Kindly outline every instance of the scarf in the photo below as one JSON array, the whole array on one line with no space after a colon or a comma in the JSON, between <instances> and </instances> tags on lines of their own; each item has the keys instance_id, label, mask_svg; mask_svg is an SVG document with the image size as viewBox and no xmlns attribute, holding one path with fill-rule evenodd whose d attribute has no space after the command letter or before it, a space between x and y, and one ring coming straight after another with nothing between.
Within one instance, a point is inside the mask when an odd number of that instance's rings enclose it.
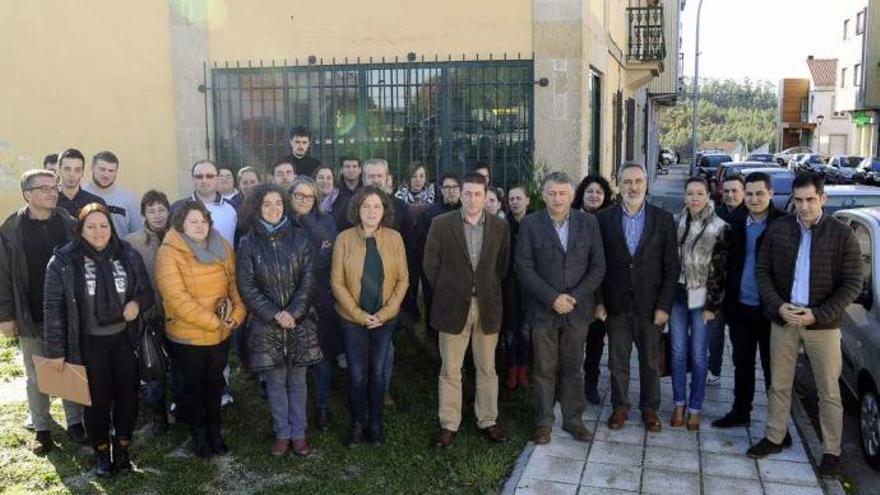
<instances>
[{"instance_id":1,"label":"scarf","mask_svg":"<svg viewBox=\"0 0 880 495\"><path fill-rule=\"evenodd\" d=\"M679 282L684 284L688 293L688 305L689 309L704 307L707 293L706 283L709 277L713 251L715 244L725 225L724 221L716 215L713 204L709 202L705 208L696 215L692 217L687 207L678 215L677 226L678 249L682 267Z\"/></svg>"},{"instance_id":2,"label":"scarf","mask_svg":"<svg viewBox=\"0 0 880 495\"><path fill-rule=\"evenodd\" d=\"M181 236L193 252L199 262L206 264L219 263L225 262L227 254L224 246L222 237L215 230L211 229L206 240L206 244L204 248L184 233L181 233Z\"/></svg>"},{"instance_id":3,"label":"scarf","mask_svg":"<svg viewBox=\"0 0 880 495\"><path fill-rule=\"evenodd\" d=\"M123 314L123 307L116 289L113 260L122 258L123 244L114 233L109 244L103 250L98 251L82 238L77 239L75 248L79 261L83 262L84 256L94 261L96 282L95 293L95 313L98 325L107 326L124 321ZM133 285L133 281L129 281L129 286Z\"/></svg>"},{"instance_id":4,"label":"scarf","mask_svg":"<svg viewBox=\"0 0 880 495\"><path fill-rule=\"evenodd\" d=\"M403 184L394 196L410 205L417 204L434 204L435 194L434 184L427 183L422 190L415 192L411 190L408 184Z\"/></svg>"},{"instance_id":5,"label":"scarf","mask_svg":"<svg viewBox=\"0 0 880 495\"><path fill-rule=\"evenodd\" d=\"M334 204L339 195L339 188L335 187L334 186L333 190L322 199L320 205L320 210L325 213L331 213Z\"/></svg>"}]
</instances>

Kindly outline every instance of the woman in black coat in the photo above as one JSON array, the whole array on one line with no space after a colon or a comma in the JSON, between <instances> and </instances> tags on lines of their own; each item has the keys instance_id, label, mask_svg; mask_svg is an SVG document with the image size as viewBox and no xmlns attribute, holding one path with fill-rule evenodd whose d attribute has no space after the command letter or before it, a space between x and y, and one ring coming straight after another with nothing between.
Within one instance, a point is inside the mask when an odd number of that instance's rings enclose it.
<instances>
[{"instance_id":1,"label":"woman in black coat","mask_svg":"<svg viewBox=\"0 0 880 495\"><path fill-rule=\"evenodd\" d=\"M331 215L321 212L318 204L319 190L315 181L307 177L300 177L295 180L290 189L290 196L295 224L307 232L313 248L315 281L313 293L313 304L317 314L320 346L324 357L321 361L311 367L315 383L316 411L317 415L316 423L320 431L328 431L330 419L329 411L332 381L333 359L343 351L342 339L339 318L334 306L335 302L330 285L330 276L333 248L337 233L336 223Z\"/></svg>"},{"instance_id":2,"label":"woman in black coat","mask_svg":"<svg viewBox=\"0 0 880 495\"><path fill-rule=\"evenodd\" d=\"M251 232L243 237L238 250L237 269L239 292L249 311L249 331L248 346L251 371L262 374L267 384L267 393L273 419L276 440L271 450L273 455L282 455L292 446L296 455L308 455L311 451L305 438L307 385L306 380L306 368L322 359L315 324L309 315L314 282L313 251L306 233L295 225L285 191L274 184L259 185L248 200L249 224L253 226Z\"/></svg>"},{"instance_id":3,"label":"woman in black coat","mask_svg":"<svg viewBox=\"0 0 880 495\"><path fill-rule=\"evenodd\" d=\"M598 382L600 374L600 363L604 348L604 340L607 332L605 321L597 318L590 325L587 335L584 367L585 377L585 394L588 401L594 404L599 404L600 398L598 391ZM600 175L588 175L580 183L576 191L572 205L572 209L580 209L591 214L596 214L601 210L613 204L612 192L608 181Z\"/></svg>"},{"instance_id":4,"label":"woman in black coat","mask_svg":"<svg viewBox=\"0 0 880 495\"><path fill-rule=\"evenodd\" d=\"M135 352L137 337L136 319L154 304L154 292L141 256L127 243L119 239L113 227L109 210L101 204L93 203L82 208L78 216L77 238L57 248L47 267L44 289L45 336L48 356L56 368L61 369L66 362L85 366L92 404L84 409L84 425L96 456L96 476L109 478L116 471L130 471L131 465L128 451L138 412L138 364ZM110 447L111 415L115 439Z\"/></svg>"}]
</instances>

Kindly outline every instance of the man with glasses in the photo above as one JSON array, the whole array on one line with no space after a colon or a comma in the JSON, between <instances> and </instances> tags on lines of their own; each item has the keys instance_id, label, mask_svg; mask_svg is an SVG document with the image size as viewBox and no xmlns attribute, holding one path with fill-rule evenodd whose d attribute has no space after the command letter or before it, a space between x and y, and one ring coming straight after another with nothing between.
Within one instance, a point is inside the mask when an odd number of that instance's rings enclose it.
<instances>
[{"instance_id":1,"label":"man with glasses","mask_svg":"<svg viewBox=\"0 0 880 495\"><path fill-rule=\"evenodd\" d=\"M115 154L109 151L102 151L93 156L92 163L92 182L85 185L83 189L102 198L112 214L112 220L117 234L120 238L124 238L130 233L143 228L143 218L140 213L140 199L133 193L115 184L119 167L119 159Z\"/></svg>"},{"instance_id":2,"label":"man with glasses","mask_svg":"<svg viewBox=\"0 0 880 495\"><path fill-rule=\"evenodd\" d=\"M461 207L461 188L460 179L456 173L448 172L441 177L441 187L442 201L433 203L420 214L415 227L415 242L416 256L420 263L424 263L424 249L430 226L435 217ZM431 324L430 317L433 298L433 291L424 273L421 273L422 290L426 313L426 328L428 335L432 337L431 341L436 343L437 332Z\"/></svg>"},{"instance_id":3,"label":"man with glasses","mask_svg":"<svg viewBox=\"0 0 880 495\"><path fill-rule=\"evenodd\" d=\"M232 245L235 246L235 232L237 221L237 214L235 209L228 201L224 200L222 196L218 191L218 170L215 164L208 160L200 160L194 164L191 170L194 191L191 197L180 199L172 205L172 215L188 198L203 203L210 213L216 230Z\"/></svg>"},{"instance_id":4,"label":"man with glasses","mask_svg":"<svg viewBox=\"0 0 880 495\"><path fill-rule=\"evenodd\" d=\"M36 437L31 449L37 454L44 454L53 448L50 430L52 424L49 397L38 390L33 356L46 356L43 332L43 290L46 267L55 247L73 239L75 235L76 221L63 210L57 208L58 195L57 176L50 170L31 170L23 173L20 184L26 206L8 217L0 228L0 331L8 338L18 338L22 353L27 381L27 397ZM69 436L76 442L85 443L86 435L82 423L82 407L75 403L63 401Z\"/></svg>"},{"instance_id":5,"label":"man with glasses","mask_svg":"<svg viewBox=\"0 0 880 495\"><path fill-rule=\"evenodd\" d=\"M57 206L63 208L74 217L77 217L81 208L90 203L99 203L106 206L105 201L100 197L84 190L80 185L84 170L85 157L78 149L70 148L63 151L58 160L58 173L60 177L60 192L58 199Z\"/></svg>"}]
</instances>

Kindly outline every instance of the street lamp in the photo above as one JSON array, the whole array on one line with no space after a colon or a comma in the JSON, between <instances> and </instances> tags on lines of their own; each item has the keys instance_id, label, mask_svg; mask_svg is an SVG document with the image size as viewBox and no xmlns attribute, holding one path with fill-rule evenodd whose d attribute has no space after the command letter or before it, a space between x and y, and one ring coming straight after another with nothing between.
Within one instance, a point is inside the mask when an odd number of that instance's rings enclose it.
<instances>
[{"instance_id":1,"label":"street lamp","mask_svg":"<svg viewBox=\"0 0 880 495\"><path fill-rule=\"evenodd\" d=\"M825 116L821 114L816 117L817 124L816 139L816 150L821 154L821 126L824 120Z\"/></svg>"},{"instance_id":2,"label":"street lamp","mask_svg":"<svg viewBox=\"0 0 880 495\"><path fill-rule=\"evenodd\" d=\"M689 176L695 176L696 168L697 165L696 160L698 144L698 126L699 112L698 108L699 100L699 59L700 53L699 49L700 39L700 17L703 0L700 0L697 10L696 39L695 54L695 65L693 81L693 104L692 127L692 160Z\"/></svg>"}]
</instances>

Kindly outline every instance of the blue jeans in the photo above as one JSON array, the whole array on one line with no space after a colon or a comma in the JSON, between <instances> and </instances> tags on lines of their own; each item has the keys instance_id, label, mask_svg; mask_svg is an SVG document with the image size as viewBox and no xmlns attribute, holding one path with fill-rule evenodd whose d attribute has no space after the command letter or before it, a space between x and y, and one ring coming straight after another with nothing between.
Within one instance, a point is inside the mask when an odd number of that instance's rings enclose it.
<instances>
[{"instance_id":1,"label":"blue jeans","mask_svg":"<svg viewBox=\"0 0 880 495\"><path fill-rule=\"evenodd\" d=\"M306 375L307 367L284 364L277 368L262 373L266 380L269 405L273 420L275 436L277 440L296 439L304 439L307 421L306 415L307 383Z\"/></svg>"},{"instance_id":2,"label":"blue jeans","mask_svg":"<svg viewBox=\"0 0 880 495\"><path fill-rule=\"evenodd\" d=\"M707 357L709 341L708 327L703 321L704 307L689 309L686 290L677 287L669 320L671 351L671 370L673 389L673 398L676 406L683 406L687 404L688 413L700 413L705 394L707 367ZM691 366L690 399L686 403L687 389L687 375L689 357Z\"/></svg>"},{"instance_id":3,"label":"blue jeans","mask_svg":"<svg viewBox=\"0 0 880 495\"><path fill-rule=\"evenodd\" d=\"M364 425L369 411L370 427L379 427L382 423L382 413L387 382L386 371L386 363L388 352L396 322L393 320L376 329L369 330L362 326L343 319L341 323L348 366L349 390L349 400L352 422Z\"/></svg>"},{"instance_id":4,"label":"blue jeans","mask_svg":"<svg viewBox=\"0 0 880 495\"><path fill-rule=\"evenodd\" d=\"M395 357L395 348L393 338L390 340L384 366L384 377L385 393L390 393L390 389Z\"/></svg>"},{"instance_id":5,"label":"blue jeans","mask_svg":"<svg viewBox=\"0 0 880 495\"><path fill-rule=\"evenodd\" d=\"M333 363L336 356L325 353L323 359L317 363L309 367L309 370L312 374L314 381L316 406L318 410L329 408L332 391L332 381Z\"/></svg>"},{"instance_id":6,"label":"blue jeans","mask_svg":"<svg viewBox=\"0 0 880 495\"><path fill-rule=\"evenodd\" d=\"M714 376L720 376L723 362L723 355L725 340L725 336L724 329L726 325L726 319L723 311L718 310L715 319L709 322L708 326L709 340L708 365L708 369Z\"/></svg>"}]
</instances>

